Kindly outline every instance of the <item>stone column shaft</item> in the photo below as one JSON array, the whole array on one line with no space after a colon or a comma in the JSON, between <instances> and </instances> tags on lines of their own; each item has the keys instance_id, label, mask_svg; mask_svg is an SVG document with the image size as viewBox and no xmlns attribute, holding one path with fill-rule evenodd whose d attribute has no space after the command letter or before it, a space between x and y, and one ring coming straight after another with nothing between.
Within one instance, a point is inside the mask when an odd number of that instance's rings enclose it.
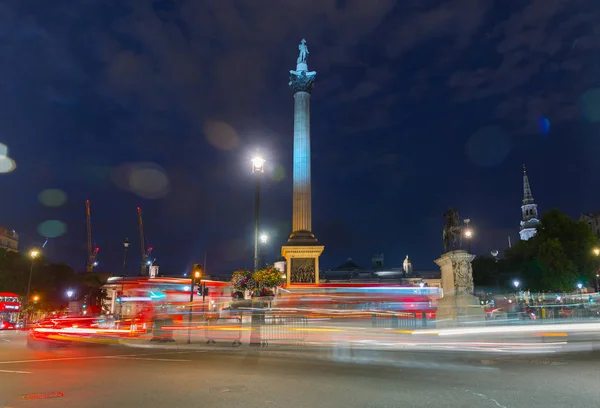
<instances>
[{"instance_id":1,"label":"stone column shaft","mask_svg":"<svg viewBox=\"0 0 600 408\"><path fill-rule=\"evenodd\" d=\"M311 208L311 194L310 139L310 93L301 91L294 94L294 146L293 169L293 232L300 231L312 231Z\"/></svg>"}]
</instances>

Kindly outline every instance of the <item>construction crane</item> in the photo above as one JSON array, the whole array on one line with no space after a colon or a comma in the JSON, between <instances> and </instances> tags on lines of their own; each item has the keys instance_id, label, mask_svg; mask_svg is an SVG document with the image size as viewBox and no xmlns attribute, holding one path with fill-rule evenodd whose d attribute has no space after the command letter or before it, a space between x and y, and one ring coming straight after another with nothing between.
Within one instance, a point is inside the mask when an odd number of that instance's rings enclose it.
<instances>
[{"instance_id":1,"label":"construction crane","mask_svg":"<svg viewBox=\"0 0 600 408\"><path fill-rule=\"evenodd\" d=\"M90 201L86 199L86 214L87 236L87 249L88 253L87 272L92 274L94 266L97 266L97 257L99 249L98 247L92 248L92 240L91 217L91 210Z\"/></svg>"},{"instance_id":2,"label":"construction crane","mask_svg":"<svg viewBox=\"0 0 600 408\"><path fill-rule=\"evenodd\" d=\"M148 254L145 247L145 240L143 226L142 212L140 207L137 207L138 217L138 224L140 236L141 248L142 259L141 266L141 275L144 276L146 275Z\"/></svg>"}]
</instances>

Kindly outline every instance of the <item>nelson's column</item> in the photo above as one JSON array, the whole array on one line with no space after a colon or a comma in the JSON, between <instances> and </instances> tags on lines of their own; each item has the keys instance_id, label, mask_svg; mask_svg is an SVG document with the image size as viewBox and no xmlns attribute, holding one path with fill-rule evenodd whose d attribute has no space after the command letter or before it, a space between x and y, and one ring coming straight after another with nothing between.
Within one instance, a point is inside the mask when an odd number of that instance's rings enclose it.
<instances>
[{"instance_id":1,"label":"nelson's column","mask_svg":"<svg viewBox=\"0 0 600 408\"><path fill-rule=\"evenodd\" d=\"M310 99L316 72L309 72L306 61L309 54L305 39L300 42L296 70L290 70L290 80L289 85L294 93L294 143L293 166L293 229L288 241L281 249L281 254L286 260L286 268L287 284L314 283L319 283L319 258L325 247L320 245L312 232L311 213L310 122Z\"/></svg>"}]
</instances>

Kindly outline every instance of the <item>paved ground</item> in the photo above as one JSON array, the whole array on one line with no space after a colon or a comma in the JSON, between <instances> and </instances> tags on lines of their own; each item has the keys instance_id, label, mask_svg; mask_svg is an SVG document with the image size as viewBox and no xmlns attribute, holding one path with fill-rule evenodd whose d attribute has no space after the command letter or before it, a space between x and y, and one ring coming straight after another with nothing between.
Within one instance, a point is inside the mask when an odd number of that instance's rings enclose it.
<instances>
[{"instance_id":1,"label":"paved ground","mask_svg":"<svg viewBox=\"0 0 600 408\"><path fill-rule=\"evenodd\" d=\"M138 349L116 346L82 347L40 351L26 349L23 333L0 333L0 407L181 407L312 407L461 407L594 407L600 397L599 375L600 352L586 352L550 356L513 356L435 351L429 352L362 352L358 355L311 352L255 350L243 345L234 352ZM379 364L369 364L368 360L377 358Z\"/></svg>"}]
</instances>

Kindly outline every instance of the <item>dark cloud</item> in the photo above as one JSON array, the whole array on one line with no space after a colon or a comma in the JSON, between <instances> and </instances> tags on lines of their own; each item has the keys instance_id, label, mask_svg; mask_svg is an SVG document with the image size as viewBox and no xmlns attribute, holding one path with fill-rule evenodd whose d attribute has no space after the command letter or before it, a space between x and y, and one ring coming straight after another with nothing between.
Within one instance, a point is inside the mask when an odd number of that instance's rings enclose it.
<instances>
[{"instance_id":1,"label":"dark cloud","mask_svg":"<svg viewBox=\"0 0 600 408\"><path fill-rule=\"evenodd\" d=\"M513 143L501 155L481 141L470 152L498 169L520 153L513 134L536 132L536 117L543 114L554 126L580 117L581 94L597 85L597 57L600 45L599 11L594 2L584 0L516 2L509 7L482 0L345 0L226 0L212 1L88 0L81 2L56 1L36 4L0 3L0 31L4 40L0 46L0 120L2 139L20 166L9 177L20 177L14 186L40 191L60 185L70 197L64 208L92 196L100 213L118 202L124 206L146 205L162 253L171 253L173 265L193 260L178 260L181 252L210 248L228 269L251 249L246 239L251 229L253 182L249 174L248 156L259 147L268 155L269 174L265 174L263 221L283 240L288 232L291 207L292 95L287 85L288 70L294 68L299 40L306 37L310 52L309 67L319 72L312 102L313 177L323 223L320 228L335 254L362 249L360 237L369 236L375 246L397 238L396 231L380 233L369 225L369 211L378 211L379 224L421 235L417 222L436 219L452 196L469 198L468 193L455 191L461 177L471 177L472 161L465 160L465 147L476 130L502 122ZM152 163L163 170L169 188L145 201L129 189L118 190L110 175L125 163ZM135 224L126 215L113 215L118 234L103 225L99 233L135 235ZM65 238L80 241L80 208L72 209ZM36 209L13 204L14 221L35 232L21 208ZM427 245L415 245L424 257L428 257ZM444 190L439 177L455 186ZM339 215L333 203L347 206ZM409 221L402 211L417 213ZM367 227L351 222L358 217ZM406 255L399 248L398 263ZM118 244L121 237L107 236Z\"/></svg>"}]
</instances>

